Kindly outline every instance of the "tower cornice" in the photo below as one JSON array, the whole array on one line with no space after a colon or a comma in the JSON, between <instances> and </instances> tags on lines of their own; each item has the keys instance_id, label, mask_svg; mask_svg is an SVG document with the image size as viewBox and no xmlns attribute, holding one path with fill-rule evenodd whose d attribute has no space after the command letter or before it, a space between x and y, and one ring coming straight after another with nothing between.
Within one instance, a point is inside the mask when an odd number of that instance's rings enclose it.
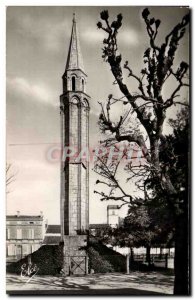
<instances>
[{"instance_id":1,"label":"tower cornice","mask_svg":"<svg viewBox=\"0 0 195 300\"><path fill-rule=\"evenodd\" d=\"M62 79L65 77L67 72L74 72L75 70L75 72L79 71L85 75L85 77L89 77L88 76L83 70L76 68L74 69L66 69L63 75L62 74Z\"/></svg>"},{"instance_id":2,"label":"tower cornice","mask_svg":"<svg viewBox=\"0 0 195 300\"><path fill-rule=\"evenodd\" d=\"M69 96L73 97L74 95L77 96L83 95L90 99L92 98L89 96L89 95L82 91L66 91L68 92L64 92L64 93L60 95L60 98L64 96L68 96L69 98Z\"/></svg>"}]
</instances>

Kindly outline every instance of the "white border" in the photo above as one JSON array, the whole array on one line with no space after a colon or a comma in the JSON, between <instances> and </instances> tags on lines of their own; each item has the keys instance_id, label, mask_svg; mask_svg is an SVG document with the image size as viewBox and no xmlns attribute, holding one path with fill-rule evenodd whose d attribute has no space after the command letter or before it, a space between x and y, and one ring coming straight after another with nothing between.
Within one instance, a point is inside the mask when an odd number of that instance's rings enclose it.
<instances>
[{"instance_id":1,"label":"white border","mask_svg":"<svg viewBox=\"0 0 195 300\"><path fill-rule=\"evenodd\" d=\"M192 9L194 5L194 0L183 1L173 0L165 0L160 2L160 3L154 0L147 1L143 1L138 0L134 1L122 0L112 0L86 1L70 0L72 1L56 0L58 1L50 0L37 0L31 1L7 0L1 0L0 11L0 71L0 106L0 126L1 130L0 137L0 177L0 201L1 205L0 212L0 218L1 222L0 231L0 256L1 260L0 277L0 299L4 299L8 297L5 293L5 214L6 216L5 207L5 139L5 126L6 122L5 117L6 113L5 108L5 76L6 72L5 67L5 60L6 54L5 49L6 31L6 6L86 6L84 5L93 6L120 6L124 5L128 6L130 5L135 6L169 6L173 5L178 6L190 6ZM193 193L191 196L191 206L194 208L193 201ZM194 248L192 244L191 251L191 255L193 255L193 250ZM192 21L192 34L194 31L194 25ZM193 105L193 116L195 116L194 112L195 108L194 109L195 105ZM53 296L50 298L57 299L57 296ZM192 44L191 56L194 48ZM192 93L191 90L191 100L193 104ZM193 216L191 226L193 230ZM192 134L194 129L194 123L193 121ZM191 185L194 186L194 177ZM192 169L194 172L194 163L193 164ZM195 84L193 79L192 86ZM192 286L193 288L194 282L193 279ZM166 299L172 298L166 296ZM194 214L194 209L193 210L192 217ZM42 296L37 296L37 298L40 298ZM193 147L194 145L194 138L193 140ZM193 265L193 271L194 269L194 263ZM66 298L70 298L67 295ZM71 298L75 298L72 295ZM101 298L105 298L102 295ZM123 297L117 297L118 299ZM142 297L136 297L137 299ZM27 296L22 298L25 299ZM194 259L191 261L194 262Z\"/></svg>"}]
</instances>

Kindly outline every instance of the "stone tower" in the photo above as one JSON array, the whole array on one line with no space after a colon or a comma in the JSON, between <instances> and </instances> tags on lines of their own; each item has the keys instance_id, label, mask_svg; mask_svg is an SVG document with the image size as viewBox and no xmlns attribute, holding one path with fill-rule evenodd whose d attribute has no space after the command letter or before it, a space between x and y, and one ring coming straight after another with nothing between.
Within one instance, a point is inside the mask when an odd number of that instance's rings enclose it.
<instances>
[{"instance_id":1,"label":"stone tower","mask_svg":"<svg viewBox=\"0 0 195 300\"><path fill-rule=\"evenodd\" d=\"M112 227L114 227L112 228L118 227L119 223L119 217L118 213L120 208L120 206L116 205L108 205L107 208L107 224L108 224Z\"/></svg>"},{"instance_id":2,"label":"stone tower","mask_svg":"<svg viewBox=\"0 0 195 300\"><path fill-rule=\"evenodd\" d=\"M63 151L63 156L61 164L61 226L62 240L64 243L64 270L66 274L78 274L86 272L86 253L82 248L86 243L87 236L86 235L89 225L89 168L88 161L83 159L81 154L83 150L89 147L89 102L90 98L86 93L86 82L87 76L84 70L83 60L80 47L76 21L74 15L73 20L71 37L65 71L62 77L63 83L63 93L60 97L61 127L61 140ZM83 256L83 264L81 261Z\"/></svg>"}]
</instances>

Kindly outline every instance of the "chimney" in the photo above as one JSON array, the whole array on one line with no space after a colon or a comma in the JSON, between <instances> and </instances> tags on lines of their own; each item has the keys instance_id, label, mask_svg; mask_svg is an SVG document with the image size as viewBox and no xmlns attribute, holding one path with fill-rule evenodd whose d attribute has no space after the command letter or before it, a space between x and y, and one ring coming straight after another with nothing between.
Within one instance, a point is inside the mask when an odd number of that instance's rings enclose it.
<instances>
[{"instance_id":1,"label":"chimney","mask_svg":"<svg viewBox=\"0 0 195 300\"><path fill-rule=\"evenodd\" d=\"M17 211L17 217L21 216L20 215L20 211Z\"/></svg>"},{"instance_id":2,"label":"chimney","mask_svg":"<svg viewBox=\"0 0 195 300\"><path fill-rule=\"evenodd\" d=\"M43 211L40 211L40 216L43 217Z\"/></svg>"}]
</instances>

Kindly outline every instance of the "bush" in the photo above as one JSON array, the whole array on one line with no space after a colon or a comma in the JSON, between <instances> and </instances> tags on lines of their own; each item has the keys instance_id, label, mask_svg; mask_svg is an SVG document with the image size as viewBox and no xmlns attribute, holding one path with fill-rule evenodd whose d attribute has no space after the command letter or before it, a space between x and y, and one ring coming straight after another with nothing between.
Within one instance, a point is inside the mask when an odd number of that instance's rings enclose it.
<instances>
[{"instance_id":1,"label":"bush","mask_svg":"<svg viewBox=\"0 0 195 300\"><path fill-rule=\"evenodd\" d=\"M36 251L31 254L31 258L32 264L36 264L39 269L38 273L36 274L43 275L55 275L59 274L62 268L63 264L63 246L55 245L44 245ZM21 267L25 262L27 265L29 255L24 258L16 262L12 263L7 266L7 272L9 273L13 273L20 274L21 272Z\"/></svg>"},{"instance_id":2,"label":"bush","mask_svg":"<svg viewBox=\"0 0 195 300\"><path fill-rule=\"evenodd\" d=\"M89 269L93 269L95 273L120 272L125 272L126 268L126 258L121 254L114 251L95 239L89 239L88 244L86 248L89 258ZM31 258L32 264L36 264L39 269L37 275L58 275L63 267L63 245L44 245L36 251L31 254ZM7 266L7 272L10 273L21 274L21 267L24 263L28 264L28 255L26 257L16 262L12 263Z\"/></svg>"},{"instance_id":3,"label":"bush","mask_svg":"<svg viewBox=\"0 0 195 300\"><path fill-rule=\"evenodd\" d=\"M126 270L126 259L124 256L117 252L109 248L103 244L101 242L94 239L90 239L88 243L88 247L87 251L89 258L89 267L93 269L94 269L95 273L116 272L125 272Z\"/></svg>"},{"instance_id":4,"label":"bush","mask_svg":"<svg viewBox=\"0 0 195 300\"><path fill-rule=\"evenodd\" d=\"M93 247L89 247L87 253L88 251L89 261L89 268L90 270L93 269L95 273L101 273L114 272L114 268L113 267L106 259L101 256L100 255Z\"/></svg>"}]
</instances>

